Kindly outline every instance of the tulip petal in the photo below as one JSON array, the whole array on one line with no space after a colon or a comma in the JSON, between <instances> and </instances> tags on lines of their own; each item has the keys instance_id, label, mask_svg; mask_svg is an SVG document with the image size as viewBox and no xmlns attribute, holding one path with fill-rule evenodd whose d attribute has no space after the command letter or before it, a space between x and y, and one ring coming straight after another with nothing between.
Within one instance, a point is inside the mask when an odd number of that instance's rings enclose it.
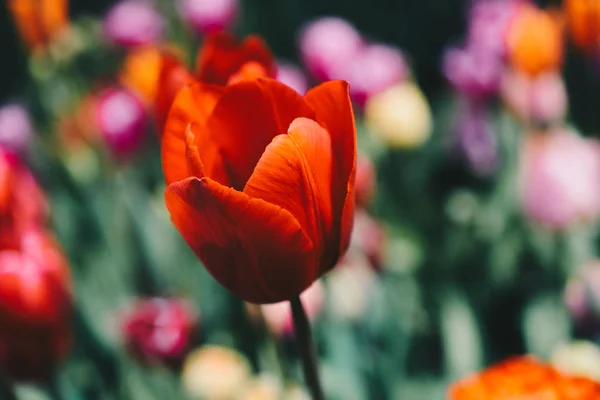
<instances>
[{"instance_id":1,"label":"tulip petal","mask_svg":"<svg viewBox=\"0 0 600 400\"><path fill-rule=\"evenodd\" d=\"M167 206L173 222L188 244L216 280L246 301L257 303L269 303L287 300L298 295L309 286L317 277L315 273L315 257L313 245L297 221L288 211L259 199L253 199L243 193L221 185L209 178L198 178L192 177L170 185L165 192Z\"/></svg>"},{"instance_id":2,"label":"tulip petal","mask_svg":"<svg viewBox=\"0 0 600 400\"><path fill-rule=\"evenodd\" d=\"M178 91L186 85L193 82L193 78L187 68L174 57L168 54L163 54L162 57L158 83L158 91L155 102L154 107L157 125L160 135L162 135L169 111Z\"/></svg>"},{"instance_id":3,"label":"tulip petal","mask_svg":"<svg viewBox=\"0 0 600 400\"><path fill-rule=\"evenodd\" d=\"M162 140L162 161L167 185L194 175L188 168L186 137L189 126L194 137L194 142L203 165L206 175L226 185L227 181L222 164L222 160L217 147L206 135L202 134L207 117L211 113L222 93L222 89L212 85L205 85L198 83L193 83L183 88L177 95L174 101L166 123Z\"/></svg>"},{"instance_id":4,"label":"tulip petal","mask_svg":"<svg viewBox=\"0 0 600 400\"><path fill-rule=\"evenodd\" d=\"M348 82L338 81L329 81L310 90L305 97L306 102L315 110L317 121L324 126L331 136L331 147L332 159L336 161L333 166L331 183L332 203L334 226L340 225L341 229L339 233L332 235L329 247L332 251L330 258L333 263L347 249L353 224L354 204L354 191L356 168L356 135L353 111L349 95Z\"/></svg>"},{"instance_id":5,"label":"tulip petal","mask_svg":"<svg viewBox=\"0 0 600 400\"><path fill-rule=\"evenodd\" d=\"M250 197L263 199L288 211L295 217L314 243L317 254L322 254L325 239L330 235L332 223L331 194L331 147L329 134L315 121L305 118L297 118L292 123L287 134L277 136L267 148L258 163L244 190Z\"/></svg>"},{"instance_id":6,"label":"tulip petal","mask_svg":"<svg viewBox=\"0 0 600 400\"><path fill-rule=\"evenodd\" d=\"M267 73L267 77L274 77L276 72L276 62L271 52L266 44L259 36L253 35L248 36L242 43L238 42L234 36L226 32L222 32L207 37L206 41L199 52L196 61L196 70L198 79L204 82L222 85L226 85L230 77L241 69L240 68L247 62L255 62L261 65Z\"/></svg>"},{"instance_id":7,"label":"tulip petal","mask_svg":"<svg viewBox=\"0 0 600 400\"><path fill-rule=\"evenodd\" d=\"M231 186L239 190L243 189L265 149L275 136L287 132L290 123L297 117L305 117L310 118L314 116L314 112L297 92L285 85L273 79L261 79L254 81L244 81L228 87L216 106L206 125L206 130L212 141L221 151L224 158Z\"/></svg>"}]
</instances>

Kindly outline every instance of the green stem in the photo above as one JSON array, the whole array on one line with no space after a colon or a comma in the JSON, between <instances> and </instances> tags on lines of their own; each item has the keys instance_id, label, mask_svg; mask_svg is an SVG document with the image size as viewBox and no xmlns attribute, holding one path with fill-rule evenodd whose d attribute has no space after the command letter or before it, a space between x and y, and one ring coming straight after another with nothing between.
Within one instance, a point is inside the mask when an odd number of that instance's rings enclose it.
<instances>
[{"instance_id":1,"label":"green stem","mask_svg":"<svg viewBox=\"0 0 600 400\"><path fill-rule=\"evenodd\" d=\"M310 324L300 299L301 298L297 297L290 300L295 330L295 334L301 358L306 385L311 393L313 400L323 400L325 399L320 382L315 348L312 340Z\"/></svg>"}]
</instances>

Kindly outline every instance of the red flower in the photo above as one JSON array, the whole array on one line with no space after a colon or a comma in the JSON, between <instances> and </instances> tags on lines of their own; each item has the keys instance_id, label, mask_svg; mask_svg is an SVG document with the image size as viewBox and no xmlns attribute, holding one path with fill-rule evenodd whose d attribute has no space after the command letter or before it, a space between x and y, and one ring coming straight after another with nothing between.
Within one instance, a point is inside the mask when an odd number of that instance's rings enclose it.
<instances>
[{"instance_id":1,"label":"red flower","mask_svg":"<svg viewBox=\"0 0 600 400\"><path fill-rule=\"evenodd\" d=\"M262 39L257 36L251 35L240 43L230 34L222 32L207 37L197 56L195 77L202 82L222 86L244 80L250 80L265 77L275 77L277 70L276 61L269 49ZM155 111L159 128L161 132L168 112L177 92L184 86L193 81L193 74L174 56L164 53L158 86L158 92L155 105Z\"/></svg>"},{"instance_id":2,"label":"red flower","mask_svg":"<svg viewBox=\"0 0 600 400\"><path fill-rule=\"evenodd\" d=\"M196 317L188 304L178 299L151 298L141 301L135 305L124 321L122 328L125 342L130 351L136 356L145 361L160 360L168 362L179 362L189 347L196 322Z\"/></svg>"},{"instance_id":3,"label":"red flower","mask_svg":"<svg viewBox=\"0 0 600 400\"><path fill-rule=\"evenodd\" d=\"M48 234L40 231L32 231L23 235L19 250L5 250L0 252L0 370L11 378L28 380L45 378L57 363L65 357L71 341L71 332L69 324L72 301L68 265L57 244Z\"/></svg>"},{"instance_id":4,"label":"red flower","mask_svg":"<svg viewBox=\"0 0 600 400\"><path fill-rule=\"evenodd\" d=\"M600 384L587 378L564 375L552 367L541 362L532 357L516 357L491 367L477 375L465 378L452 386L450 390L450 400L511 400L515 399L526 400L542 399L571 400L592 400L600 398Z\"/></svg>"},{"instance_id":5,"label":"red flower","mask_svg":"<svg viewBox=\"0 0 600 400\"><path fill-rule=\"evenodd\" d=\"M200 84L190 85L180 92L173 103L165 128L162 146L163 167L167 181L166 202L173 222L184 238L209 271L219 282L245 300L255 303L271 303L291 299L307 288L322 274L332 268L348 246L354 216L354 190L356 159L356 139L353 114L346 83L341 81L328 82L310 90L304 98L292 89L272 79L257 79L218 89Z\"/></svg>"}]
</instances>

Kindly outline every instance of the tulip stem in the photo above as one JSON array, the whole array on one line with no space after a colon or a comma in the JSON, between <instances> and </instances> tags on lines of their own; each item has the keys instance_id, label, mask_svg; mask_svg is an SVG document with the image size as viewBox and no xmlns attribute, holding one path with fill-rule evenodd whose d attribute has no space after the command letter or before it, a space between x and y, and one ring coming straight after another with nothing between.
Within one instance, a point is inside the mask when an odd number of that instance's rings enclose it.
<instances>
[{"instance_id":1,"label":"tulip stem","mask_svg":"<svg viewBox=\"0 0 600 400\"><path fill-rule=\"evenodd\" d=\"M313 400L325 400L322 388L320 383L316 353L312 339L310 323L309 322L301 301L299 297L290 300L291 306L296 338L301 358L306 383L312 396Z\"/></svg>"}]
</instances>

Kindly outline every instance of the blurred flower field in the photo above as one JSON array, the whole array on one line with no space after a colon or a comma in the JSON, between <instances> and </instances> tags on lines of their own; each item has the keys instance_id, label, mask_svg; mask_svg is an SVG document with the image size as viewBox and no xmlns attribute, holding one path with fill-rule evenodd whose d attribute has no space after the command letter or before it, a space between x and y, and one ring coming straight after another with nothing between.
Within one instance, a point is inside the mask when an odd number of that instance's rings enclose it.
<instances>
[{"instance_id":1,"label":"blurred flower field","mask_svg":"<svg viewBox=\"0 0 600 400\"><path fill-rule=\"evenodd\" d=\"M446 38L434 64L423 54L430 49L420 32L409 32L415 41L390 40L370 32L373 21L348 18L342 1L328 6L331 12L304 19L288 17L298 7L310 12L312 2L287 1L271 10L282 17L264 28L264 37L254 31L268 5L236 0L122 0L109 3L101 15L72 17L68 0L8 0L4 3L27 60L27 84L0 105L0 399L36 400L119 399L201 399L205 400L300 399L492 399L600 399L600 146L594 102L582 105L581 93L596 90L600 81L600 1L566 0L542 4L527 0L474 0L461 7L463 33ZM433 68L442 80L441 90L429 78ZM397 32L408 28L399 23L381 29ZM283 32L293 27L293 46ZM574 67L587 71L572 80Z\"/></svg>"}]
</instances>

